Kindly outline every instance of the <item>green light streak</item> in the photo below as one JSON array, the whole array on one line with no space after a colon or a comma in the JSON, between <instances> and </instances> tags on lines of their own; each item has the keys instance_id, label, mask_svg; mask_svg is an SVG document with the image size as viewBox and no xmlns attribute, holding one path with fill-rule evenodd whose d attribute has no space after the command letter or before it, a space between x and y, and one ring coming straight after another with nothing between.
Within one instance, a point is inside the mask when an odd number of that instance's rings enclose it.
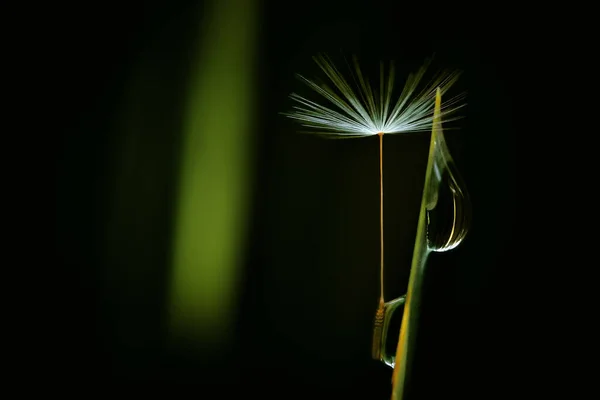
<instances>
[{"instance_id":1,"label":"green light streak","mask_svg":"<svg viewBox=\"0 0 600 400\"><path fill-rule=\"evenodd\" d=\"M253 110L252 106L256 25L256 11L254 2L249 0L221 0L213 2L209 17L202 20L203 31L197 69L191 88L185 124L180 175L178 205L176 213L170 307L170 324L172 334L177 337L183 336L195 340L226 340L235 304L237 274L241 258L250 175L250 138Z\"/></svg>"}]
</instances>

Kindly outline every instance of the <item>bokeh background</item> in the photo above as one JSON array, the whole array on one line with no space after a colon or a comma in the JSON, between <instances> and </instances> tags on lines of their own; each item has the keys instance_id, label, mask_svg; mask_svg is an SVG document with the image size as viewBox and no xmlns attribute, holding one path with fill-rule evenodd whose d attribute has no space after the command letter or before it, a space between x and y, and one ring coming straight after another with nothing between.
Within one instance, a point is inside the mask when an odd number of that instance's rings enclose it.
<instances>
[{"instance_id":1,"label":"bokeh background","mask_svg":"<svg viewBox=\"0 0 600 400\"><path fill-rule=\"evenodd\" d=\"M473 201L473 226L464 243L452 252L434 257L428 270L411 399L424 399L442 395L478 399L494 397L511 386L506 366L512 362L505 298L514 269L514 126L511 113L514 89L509 43L482 33L466 20L463 38L453 34L453 24L435 25L396 2L218 0L212 2L158 1L64 7L79 18L61 18L51 34L55 41L54 81L66 114L58 161L57 256L74 281L57 294L63 307L55 322L61 331L61 357L70 379L93 388L128 383L192 387L200 398L236 398L242 396L389 399L391 370L370 358L372 324L378 297L379 231L378 138L332 141L297 133L298 127L278 113L290 109L289 92L304 90L293 74L318 75L311 57L318 52L357 54L365 65L395 58L399 78L407 75L435 52L435 66L464 70L455 92L468 91L465 119L446 137ZM384 138L386 297L396 297L406 290L429 141L427 133Z\"/></svg>"}]
</instances>

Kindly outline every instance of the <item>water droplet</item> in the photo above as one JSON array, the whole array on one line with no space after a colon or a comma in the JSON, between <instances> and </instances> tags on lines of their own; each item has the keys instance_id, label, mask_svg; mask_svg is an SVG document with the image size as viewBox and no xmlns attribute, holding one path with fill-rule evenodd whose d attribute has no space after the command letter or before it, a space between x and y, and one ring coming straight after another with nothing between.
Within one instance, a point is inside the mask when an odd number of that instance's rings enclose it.
<instances>
[{"instance_id":1,"label":"water droplet","mask_svg":"<svg viewBox=\"0 0 600 400\"><path fill-rule=\"evenodd\" d=\"M388 332L399 332L406 295L404 295L393 300L387 302L379 307L376 314L373 333L372 355L373 359L379 360L393 369L395 365L395 353L398 341L398 336L393 333L388 338Z\"/></svg>"},{"instance_id":2,"label":"water droplet","mask_svg":"<svg viewBox=\"0 0 600 400\"><path fill-rule=\"evenodd\" d=\"M436 160L432 179L431 196L426 207L427 217L427 237L428 247L435 252L444 252L453 249L463 241L470 227L471 217L471 204L466 187L454 163L449 156L440 155ZM444 153L445 144L440 151Z\"/></svg>"}]
</instances>

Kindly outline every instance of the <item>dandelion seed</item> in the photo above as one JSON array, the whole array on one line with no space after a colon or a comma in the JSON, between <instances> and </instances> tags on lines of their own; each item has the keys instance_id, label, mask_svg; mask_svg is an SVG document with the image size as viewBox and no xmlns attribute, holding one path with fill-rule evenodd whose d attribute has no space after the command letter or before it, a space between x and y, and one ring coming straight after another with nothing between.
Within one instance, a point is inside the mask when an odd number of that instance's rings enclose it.
<instances>
[{"instance_id":1,"label":"dandelion seed","mask_svg":"<svg viewBox=\"0 0 600 400\"><path fill-rule=\"evenodd\" d=\"M392 104L392 91L394 87L394 68L391 64L386 77L383 64L380 64L379 92L374 91L363 75L355 57L353 74L351 73L354 89L326 56L319 56L314 59L333 84L334 89L299 76L302 81L327 100L327 107L294 93L290 96L298 104L293 111L285 115L297 121L311 132L334 138L352 138L379 135L380 231L380 297L374 325L372 355L393 368L392 400L402 400L414 343L425 260L431 251L443 252L456 247L464 237L469 227L470 205L466 189L461 187L458 172L453 172L452 161L443 137L442 124L457 119L453 114L464 105L462 101L464 96L460 95L442 103L442 96L458 80L459 73L440 73L418 93L419 85L425 74L429 61L414 74L409 75L398 98ZM386 303L384 299L384 289L383 168L383 135L397 133L431 131L431 142L423 196L407 294ZM395 357L385 351L386 336L391 315L401 305L405 304ZM444 184L446 192L451 193L452 217L448 219L442 210L439 190Z\"/></svg>"}]
</instances>

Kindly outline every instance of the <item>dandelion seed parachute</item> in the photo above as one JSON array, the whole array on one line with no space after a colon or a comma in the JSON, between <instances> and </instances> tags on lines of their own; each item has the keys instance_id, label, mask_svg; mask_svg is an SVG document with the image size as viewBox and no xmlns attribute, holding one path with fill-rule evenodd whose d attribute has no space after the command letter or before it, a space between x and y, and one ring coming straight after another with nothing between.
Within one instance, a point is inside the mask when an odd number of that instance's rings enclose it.
<instances>
[{"instance_id":1,"label":"dandelion seed parachute","mask_svg":"<svg viewBox=\"0 0 600 400\"><path fill-rule=\"evenodd\" d=\"M459 77L459 72L440 72L418 92L419 87L429 67L430 61L426 62L417 72L409 75L400 94L396 100L392 101L395 82L395 70L392 62L385 72L384 64L380 62L379 91L374 90L362 72L355 56L353 60L354 72L350 71L352 86L327 55L318 55L313 59L333 84L333 88L326 85L319 84L298 74L299 79L326 100L328 104L324 105L293 92L290 97L296 104L291 112L282 114L297 121L311 132L331 137L344 138L362 137L380 134L391 134L428 131L432 129L436 90L439 86L442 97ZM459 117L449 117L463 106L464 95L460 94L443 103L441 107L441 116L446 123Z\"/></svg>"}]
</instances>

